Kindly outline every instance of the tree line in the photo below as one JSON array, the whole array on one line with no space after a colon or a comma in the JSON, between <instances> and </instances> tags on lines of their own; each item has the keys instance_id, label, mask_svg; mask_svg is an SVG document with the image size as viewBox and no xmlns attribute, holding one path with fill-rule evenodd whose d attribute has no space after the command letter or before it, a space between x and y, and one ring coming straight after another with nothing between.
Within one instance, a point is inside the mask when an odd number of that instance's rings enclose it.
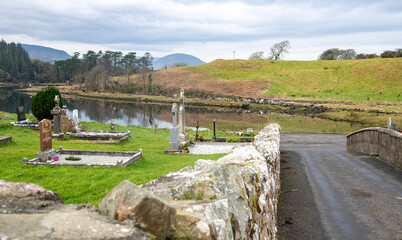
<instances>
[{"instance_id":1,"label":"tree line","mask_svg":"<svg viewBox=\"0 0 402 240\"><path fill-rule=\"evenodd\" d=\"M0 82L16 82L22 79L33 79L34 75L34 69L31 62L27 52L22 48L21 44L17 44L13 43L7 44L3 39L0 43Z\"/></svg>"},{"instance_id":2,"label":"tree line","mask_svg":"<svg viewBox=\"0 0 402 240\"><path fill-rule=\"evenodd\" d=\"M103 90L96 87L96 82L103 82L102 88L107 87L108 77L126 75L127 77L127 83L130 83L129 75L135 73L142 73L146 79L150 77L146 74L153 70L153 56L147 51L144 56L137 58L136 52L130 52L124 55L119 51L115 51L95 52L90 50L80 58L80 53L76 52L70 59L55 61L53 64L36 59L31 60L27 52L21 44L12 42L7 44L3 39L0 43L0 82L65 82L70 81L81 85L84 84L90 90Z\"/></svg>"},{"instance_id":3,"label":"tree line","mask_svg":"<svg viewBox=\"0 0 402 240\"><path fill-rule=\"evenodd\" d=\"M370 54L360 53L358 55L354 49L345 49L345 50L337 48L332 48L324 51L318 58L318 60L345 60L362 59L375 58L379 57L384 58L397 58L402 57L402 49L400 48L395 49L395 51L385 50L382 54L378 55L375 53ZM257 59L280 60L284 54L289 52L290 46L289 41L285 40L279 43L275 43L270 49L269 55L265 59L263 51L255 52L250 55L248 59L250 60Z\"/></svg>"},{"instance_id":4,"label":"tree line","mask_svg":"<svg viewBox=\"0 0 402 240\"><path fill-rule=\"evenodd\" d=\"M143 57L137 58L136 53L134 52L130 52L124 55L119 51L109 51L101 52L103 51L95 52L90 50L85 54L83 54L81 59L79 53L74 53L72 58L65 60L55 61L53 68L53 71L57 82L65 82L69 80L77 81L84 76L82 76L96 68L105 72L109 76L116 76L127 75L144 71L148 72L153 70L152 64L153 58L150 53L146 52Z\"/></svg>"},{"instance_id":5,"label":"tree line","mask_svg":"<svg viewBox=\"0 0 402 240\"><path fill-rule=\"evenodd\" d=\"M382 54L378 55L375 53L368 54L362 53L357 54L355 50L353 49L348 49L344 50L337 48L334 48L326 50L319 56L318 60L347 60L362 59L375 58L379 57L384 58L395 58L402 57L402 49L400 48L395 49L395 51L387 50L385 50Z\"/></svg>"}]
</instances>

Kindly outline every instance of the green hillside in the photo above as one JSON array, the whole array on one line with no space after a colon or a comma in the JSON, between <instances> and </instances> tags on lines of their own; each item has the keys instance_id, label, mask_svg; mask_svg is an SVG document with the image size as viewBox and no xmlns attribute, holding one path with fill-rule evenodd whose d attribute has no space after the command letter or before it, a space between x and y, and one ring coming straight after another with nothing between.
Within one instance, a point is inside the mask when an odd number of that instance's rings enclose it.
<instances>
[{"instance_id":1,"label":"green hillside","mask_svg":"<svg viewBox=\"0 0 402 240\"><path fill-rule=\"evenodd\" d=\"M297 100L351 101L352 102L402 102L402 58L391 58L387 59L377 58L376 59L354 60L318 61L281 61L259 60L216 60L208 64L185 67L183 70L189 74L203 75L210 79L238 82L241 81L262 81L267 82L263 96L274 97Z\"/></svg>"}]
</instances>

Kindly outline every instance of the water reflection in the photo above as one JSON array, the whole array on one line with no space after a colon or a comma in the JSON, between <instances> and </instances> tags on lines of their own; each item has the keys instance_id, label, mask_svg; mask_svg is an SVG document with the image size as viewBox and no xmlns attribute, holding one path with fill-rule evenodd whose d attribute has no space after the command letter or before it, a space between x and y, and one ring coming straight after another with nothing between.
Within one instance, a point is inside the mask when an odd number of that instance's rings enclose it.
<instances>
[{"instance_id":1,"label":"water reflection","mask_svg":"<svg viewBox=\"0 0 402 240\"><path fill-rule=\"evenodd\" d=\"M313 118L302 116L289 116L276 113L272 115L252 113L221 112L216 109L201 107L186 106L186 127L195 127L199 121L201 127L213 129L213 120L216 119L218 128L245 131L247 128L252 127L258 130L270 122L276 122L280 124L285 131L301 132L351 132L363 127L361 124L356 124L344 122L337 122L329 120ZM81 121L110 123L113 118L116 124L123 125L135 125L143 127L153 127L158 120L158 127L165 128L169 128L172 124L171 104L150 104L130 102L128 103L106 100L97 100L81 98L63 98L63 103L67 105L67 114L70 118L74 109L79 109L79 117ZM30 113L32 103L32 99L27 95L21 94L8 89L0 88L0 111L16 113L17 106L24 106L26 113Z\"/></svg>"},{"instance_id":2,"label":"water reflection","mask_svg":"<svg viewBox=\"0 0 402 240\"><path fill-rule=\"evenodd\" d=\"M31 111L32 99L27 95L19 94L13 91L13 89L9 88L0 88L0 111L15 113L17 112L17 107L20 106L24 106L24 109L25 113L31 113Z\"/></svg>"},{"instance_id":3,"label":"water reflection","mask_svg":"<svg viewBox=\"0 0 402 240\"><path fill-rule=\"evenodd\" d=\"M113 118L116 124L123 125L135 125L145 127L153 127L156 121L158 121L158 126L164 128L171 127L171 122L156 118L155 115L160 115L164 112L170 112L170 106L166 105L145 104L129 103L124 103L111 101L99 100L75 99L66 99L68 111L67 110L67 115L71 117L73 109L79 109L79 119L83 121L90 121L110 123Z\"/></svg>"}]
</instances>

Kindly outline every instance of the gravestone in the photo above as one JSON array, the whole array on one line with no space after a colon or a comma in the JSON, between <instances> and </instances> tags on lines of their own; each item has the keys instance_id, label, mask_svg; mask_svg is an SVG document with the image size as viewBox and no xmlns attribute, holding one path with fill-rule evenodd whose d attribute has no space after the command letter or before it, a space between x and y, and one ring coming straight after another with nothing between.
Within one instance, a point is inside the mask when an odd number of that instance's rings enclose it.
<instances>
[{"instance_id":1,"label":"gravestone","mask_svg":"<svg viewBox=\"0 0 402 240\"><path fill-rule=\"evenodd\" d=\"M52 141L51 124L51 120L45 119L44 119L39 123L40 133L40 152L37 153L37 157L39 158L41 162L46 162L48 159L49 154L55 151L52 147Z\"/></svg>"},{"instance_id":2,"label":"gravestone","mask_svg":"<svg viewBox=\"0 0 402 240\"><path fill-rule=\"evenodd\" d=\"M216 132L216 119L214 119L213 126L213 135L212 139L216 140L217 139Z\"/></svg>"},{"instance_id":3,"label":"gravestone","mask_svg":"<svg viewBox=\"0 0 402 240\"><path fill-rule=\"evenodd\" d=\"M183 115L184 113L184 109L181 103L180 105L178 115L179 120L178 122L179 132L179 136L180 142L185 142L185 131L183 130L184 126L183 121L184 119Z\"/></svg>"},{"instance_id":4,"label":"gravestone","mask_svg":"<svg viewBox=\"0 0 402 240\"><path fill-rule=\"evenodd\" d=\"M159 123L157 119L154 126L155 130L154 132L156 135L158 127L158 123Z\"/></svg>"},{"instance_id":5,"label":"gravestone","mask_svg":"<svg viewBox=\"0 0 402 240\"><path fill-rule=\"evenodd\" d=\"M67 111L67 106L65 105L63 105L62 113L63 117L66 117Z\"/></svg>"},{"instance_id":6,"label":"gravestone","mask_svg":"<svg viewBox=\"0 0 402 240\"><path fill-rule=\"evenodd\" d=\"M78 109L74 109L73 112L73 116L74 128L76 132L76 133L80 133L81 131L80 121L78 117Z\"/></svg>"},{"instance_id":7,"label":"gravestone","mask_svg":"<svg viewBox=\"0 0 402 240\"><path fill-rule=\"evenodd\" d=\"M58 95L55 95L55 100L54 98L55 106L52 111L51 109L51 113L53 116L54 126L54 130L53 130L55 134L57 134L61 133L61 115L63 110L59 107L59 102L60 100Z\"/></svg>"},{"instance_id":8,"label":"gravestone","mask_svg":"<svg viewBox=\"0 0 402 240\"><path fill-rule=\"evenodd\" d=\"M169 151L179 151L180 149L179 129L179 128L177 125L177 104L175 103L173 103L172 108L172 119L173 125L170 129L170 136Z\"/></svg>"},{"instance_id":9,"label":"gravestone","mask_svg":"<svg viewBox=\"0 0 402 240\"><path fill-rule=\"evenodd\" d=\"M196 132L195 139L196 143L198 140L198 130L200 126L199 127L199 122L197 119Z\"/></svg>"},{"instance_id":10,"label":"gravestone","mask_svg":"<svg viewBox=\"0 0 402 240\"><path fill-rule=\"evenodd\" d=\"M114 119L111 119L110 128L111 131L114 131Z\"/></svg>"},{"instance_id":11,"label":"gravestone","mask_svg":"<svg viewBox=\"0 0 402 240\"><path fill-rule=\"evenodd\" d=\"M17 119L18 121L22 121L26 120L26 117L24 111L24 107L22 106L18 106L17 109Z\"/></svg>"},{"instance_id":12,"label":"gravestone","mask_svg":"<svg viewBox=\"0 0 402 240\"><path fill-rule=\"evenodd\" d=\"M180 98L179 117L179 124L178 122L179 130L180 143L184 144L190 140L188 140L188 136L185 132L185 115L184 98L185 100L184 94L184 90L182 87L180 90Z\"/></svg>"},{"instance_id":13,"label":"gravestone","mask_svg":"<svg viewBox=\"0 0 402 240\"><path fill-rule=\"evenodd\" d=\"M388 123L388 129L391 129L391 126L392 122L390 117L389 116Z\"/></svg>"}]
</instances>

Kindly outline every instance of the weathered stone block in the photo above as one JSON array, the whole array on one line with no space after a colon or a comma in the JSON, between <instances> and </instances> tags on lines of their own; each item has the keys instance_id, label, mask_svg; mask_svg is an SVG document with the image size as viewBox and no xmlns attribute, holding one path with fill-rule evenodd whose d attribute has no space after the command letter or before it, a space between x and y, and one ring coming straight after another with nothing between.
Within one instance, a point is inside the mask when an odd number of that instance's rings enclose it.
<instances>
[{"instance_id":1,"label":"weathered stone block","mask_svg":"<svg viewBox=\"0 0 402 240\"><path fill-rule=\"evenodd\" d=\"M172 205L178 209L192 214L207 222L211 227L213 229L217 239L233 239L233 235L231 225L231 218L229 212L228 199L220 199L218 200L196 200L178 201L174 201L168 202Z\"/></svg>"},{"instance_id":2,"label":"weathered stone block","mask_svg":"<svg viewBox=\"0 0 402 240\"><path fill-rule=\"evenodd\" d=\"M13 212L14 211L18 212L27 209L39 209L47 206L56 205L64 202L63 201L59 194L48 190L38 185L29 183L21 182L8 182L0 179L0 209L8 209Z\"/></svg>"},{"instance_id":3,"label":"weathered stone block","mask_svg":"<svg viewBox=\"0 0 402 240\"><path fill-rule=\"evenodd\" d=\"M126 180L118 185L104 197L104 198L99 204L99 208L102 213L120 221L129 220L133 220L136 225L150 233L161 239L165 239L176 214L176 210L150 193L138 187L134 184Z\"/></svg>"},{"instance_id":4,"label":"weathered stone block","mask_svg":"<svg viewBox=\"0 0 402 240\"><path fill-rule=\"evenodd\" d=\"M192 214L187 212L178 210L176 213L172 226L170 230L168 238L171 239L194 240L209 240L216 239L215 231L207 222Z\"/></svg>"}]
</instances>

